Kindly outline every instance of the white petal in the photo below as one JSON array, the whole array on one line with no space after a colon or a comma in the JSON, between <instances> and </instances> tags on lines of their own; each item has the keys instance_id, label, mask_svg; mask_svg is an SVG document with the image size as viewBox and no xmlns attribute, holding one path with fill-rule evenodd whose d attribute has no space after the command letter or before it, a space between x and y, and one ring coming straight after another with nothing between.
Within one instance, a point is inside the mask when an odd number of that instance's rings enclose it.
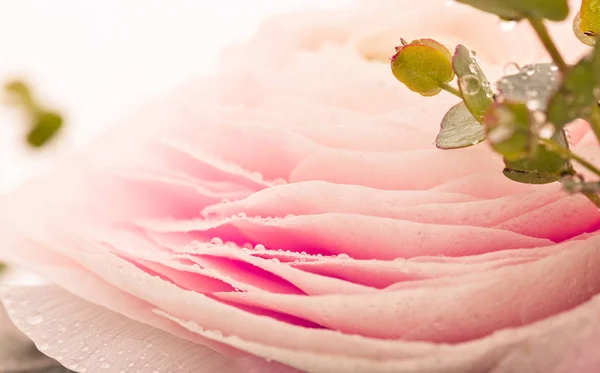
<instances>
[{"instance_id":1,"label":"white petal","mask_svg":"<svg viewBox=\"0 0 600 373\"><path fill-rule=\"evenodd\" d=\"M295 370L280 365L252 358L231 358L216 352L206 347L174 336L85 301L55 286L11 288L4 290L2 296L9 315L13 321L27 336L33 340L41 351L57 360L68 368L81 373L108 372L145 372L246 373L291 373Z\"/></svg>"}]
</instances>

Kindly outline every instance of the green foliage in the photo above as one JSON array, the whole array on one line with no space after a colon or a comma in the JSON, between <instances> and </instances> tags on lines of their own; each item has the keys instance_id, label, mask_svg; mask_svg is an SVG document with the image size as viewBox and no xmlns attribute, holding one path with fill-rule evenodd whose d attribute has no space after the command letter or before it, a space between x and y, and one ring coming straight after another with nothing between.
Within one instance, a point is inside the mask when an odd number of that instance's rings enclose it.
<instances>
[{"instance_id":1,"label":"green foliage","mask_svg":"<svg viewBox=\"0 0 600 373\"><path fill-rule=\"evenodd\" d=\"M531 112L524 103L517 103L505 102L495 104L486 116L485 121L488 131L488 139L494 150L503 155L506 166L504 174L512 180L524 183L535 184L543 184L558 181L569 168L569 163L567 159L537 143L535 134L532 130L538 125L535 113ZM562 131L555 136L555 141L566 145L566 140Z\"/></svg>"},{"instance_id":2,"label":"green foliage","mask_svg":"<svg viewBox=\"0 0 600 373\"><path fill-rule=\"evenodd\" d=\"M458 77L460 91L466 106L476 119L482 124L483 118L485 113L493 102L493 98L494 94L488 81L478 63L474 52L470 51L462 45L458 45L453 58L453 68L455 73Z\"/></svg>"},{"instance_id":3,"label":"green foliage","mask_svg":"<svg viewBox=\"0 0 600 373\"><path fill-rule=\"evenodd\" d=\"M436 139L436 146L441 149L453 149L471 146L484 141L486 137L484 128L472 114L463 101L450 109L443 119L441 125L441 129Z\"/></svg>"},{"instance_id":4,"label":"green foliage","mask_svg":"<svg viewBox=\"0 0 600 373\"><path fill-rule=\"evenodd\" d=\"M549 122L555 125L557 129L561 129L568 123L579 118L589 119L594 105L597 105L600 94L600 43L593 50L591 54L584 58L567 72L559 89L549 102L547 115Z\"/></svg>"},{"instance_id":5,"label":"green foliage","mask_svg":"<svg viewBox=\"0 0 600 373\"><path fill-rule=\"evenodd\" d=\"M422 39L397 47L397 54L392 58L391 67L394 76L411 90L425 96L433 96L438 94L441 90L443 85L453 80L455 75L452 66L452 57L449 51L442 45L430 39Z\"/></svg>"},{"instance_id":6,"label":"green foliage","mask_svg":"<svg viewBox=\"0 0 600 373\"><path fill-rule=\"evenodd\" d=\"M587 36L596 36L600 34L600 0L583 0L580 15L579 29Z\"/></svg>"},{"instance_id":7,"label":"green foliage","mask_svg":"<svg viewBox=\"0 0 600 373\"><path fill-rule=\"evenodd\" d=\"M524 18L536 18L547 19L553 21L562 21L566 19L569 13L568 0L459 0L457 1L477 8L484 11L498 15L501 18L507 20L520 20Z\"/></svg>"},{"instance_id":8,"label":"green foliage","mask_svg":"<svg viewBox=\"0 0 600 373\"><path fill-rule=\"evenodd\" d=\"M58 133L63 124L63 119L58 113L52 112L46 112L42 113L38 113L35 117L35 122L32 129L30 131L27 136L27 142L32 146L38 148L44 145Z\"/></svg>"},{"instance_id":9,"label":"green foliage","mask_svg":"<svg viewBox=\"0 0 600 373\"><path fill-rule=\"evenodd\" d=\"M63 119L59 113L45 109L44 107L37 103L28 86L23 81L13 81L5 84L5 91L8 95L9 102L14 106L20 109L25 113L29 120L30 129L27 135L27 142L31 147L39 148L46 144L58 134L63 126Z\"/></svg>"},{"instance_id":10,"label":"green foliage","mask_svg":"<svg viewBox=\"0 0 600 373\"><path fill-rule=\"evenodd\" d=\"M548 63L527 65L519 69L516 73L502 77L497 83L498 90L502 99L526 104L530 110L536 110L545 111L551 97L557 90L561 83L559 70L554 64Z\"/></svg>"}]
</instances>

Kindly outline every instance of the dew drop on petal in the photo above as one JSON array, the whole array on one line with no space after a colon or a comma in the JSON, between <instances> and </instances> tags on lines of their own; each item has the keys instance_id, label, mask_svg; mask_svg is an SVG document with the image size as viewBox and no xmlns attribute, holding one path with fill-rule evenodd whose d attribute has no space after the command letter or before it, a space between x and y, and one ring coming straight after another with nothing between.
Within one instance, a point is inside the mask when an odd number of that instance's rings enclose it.
<instances>
[{"instance_id":1,"label":"dew drop on petal","mask_svg":"<svg viewBox=\"0 0 600 373\"><path fill-rule=\"evenodd\" d=\"M223 241L222 239L218 237L215 237L210 240L210 242L211 244L216 245L223 245Z\"/></svg>"},{"instance_id":2,"label":"dew drop on petal","mask_svg":"<svg viewBox=\"0 0 600 373\"><path fill-rule=\"evenodd\" d=\"M25 321L28 325L33 326L41 324L43 321L43 316L39 314L35 315L33 315L27 318L26 319Z\"/></svg>"}]
</instances>

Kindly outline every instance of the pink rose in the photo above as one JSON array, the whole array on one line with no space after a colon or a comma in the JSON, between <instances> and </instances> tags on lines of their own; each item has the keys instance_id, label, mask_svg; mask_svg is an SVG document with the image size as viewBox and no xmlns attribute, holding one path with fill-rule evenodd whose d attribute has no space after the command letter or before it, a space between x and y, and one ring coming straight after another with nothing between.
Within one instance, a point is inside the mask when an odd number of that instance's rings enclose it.
<instances>
[{"instance_id":1,"label":"pink rose","mask_svg":"<svg viewBox=\"0 0 600 373\"><path fill-rule=\"evenodd\" d=\"M449 46L463 43L476 50L492 80L499 77L506 62L531 63L547 58L526 24L502 33L495 18L456 4L448 8L425 1L364 1L357 9L288 16L268 22L250 43L228 49L221 73L181 88L171 99L154 103L122 122L122 128L87 153L63 162L63 167L50 178L38 181L2 201L0 228L3 245L16 261L40 273L56 285L5 290L3 298L12 319L44 352L76 372L309 372L414 373L596 372L600 364L600 259L599 212L585 198L563 194L559 185L533 186L514 183L502 176L503 161L485 145L454 151L440 151L432 146L442 115L457 100L448 94L425 100L394 81L387 60L399 38L432 37ZM597 162L600 155L584 122L571 127L571 140L578 152ZM553 29L573 60L580 51L566 22Z\"/></svg>"}]
</instances>

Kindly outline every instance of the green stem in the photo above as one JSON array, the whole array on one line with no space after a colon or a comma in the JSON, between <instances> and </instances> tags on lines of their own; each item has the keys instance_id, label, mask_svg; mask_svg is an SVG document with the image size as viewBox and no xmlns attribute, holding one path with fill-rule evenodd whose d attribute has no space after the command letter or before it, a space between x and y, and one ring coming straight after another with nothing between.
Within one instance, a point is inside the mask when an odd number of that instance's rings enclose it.
<instances>
[{"instance_id":1,"label":"green stem","mask_svg":"<svg viewBox=\"0 0 600 373\"><path fill-rule=\"evenodd\" d=\"M592 109L592 113L589 120L590 126L596 136L597 139L600 144L600 106L598 105L594 105Z\"/></svg>"},{"instance_id":2,"label":"green stem","mask_svg":"<svg viewBox=\"0 0 600 373\"><path fill-rule=\"evenodd\" d=\"M531 17L527 17L530 23L546 49L552 58L554 62L560 71L564 74L568 71L568 67L550 35L547 28L542 19Z\"/></svg>"},{"instance_id":3,"label":"green stem","mask_svg":"<svg viewBox=\"0 0 600 373\"><path fill-rule=\"evenodd\" d=\"M582 166L586 168L591 172L600 177L600 169L597 168L592 164L571 151L567 148L552 140L540 138L539 140L547 149L552 151L560 155L564 158L572 160L578 163Z\"/></svg>"},{"instance_id":4,"label":"green stem","mask_svg":"<svg viewBox=\"0 0 600 373\"><path fill-rule=\"evenodd\" d=\"M456 88L446 83L440 83L440 88L456 96L462 100L462 96L459 90Z\"/></svg>"},{"instance_id":5,"label":"green stem","mask_svg":"<svg viewBox=\"0 0 600 373\"><path fill-rule=\"evenodd\" d=\"M596 195L598 194L590 193L583 193L586 197L600 209L600 196Z\"/></svg>"}]
</instances>

